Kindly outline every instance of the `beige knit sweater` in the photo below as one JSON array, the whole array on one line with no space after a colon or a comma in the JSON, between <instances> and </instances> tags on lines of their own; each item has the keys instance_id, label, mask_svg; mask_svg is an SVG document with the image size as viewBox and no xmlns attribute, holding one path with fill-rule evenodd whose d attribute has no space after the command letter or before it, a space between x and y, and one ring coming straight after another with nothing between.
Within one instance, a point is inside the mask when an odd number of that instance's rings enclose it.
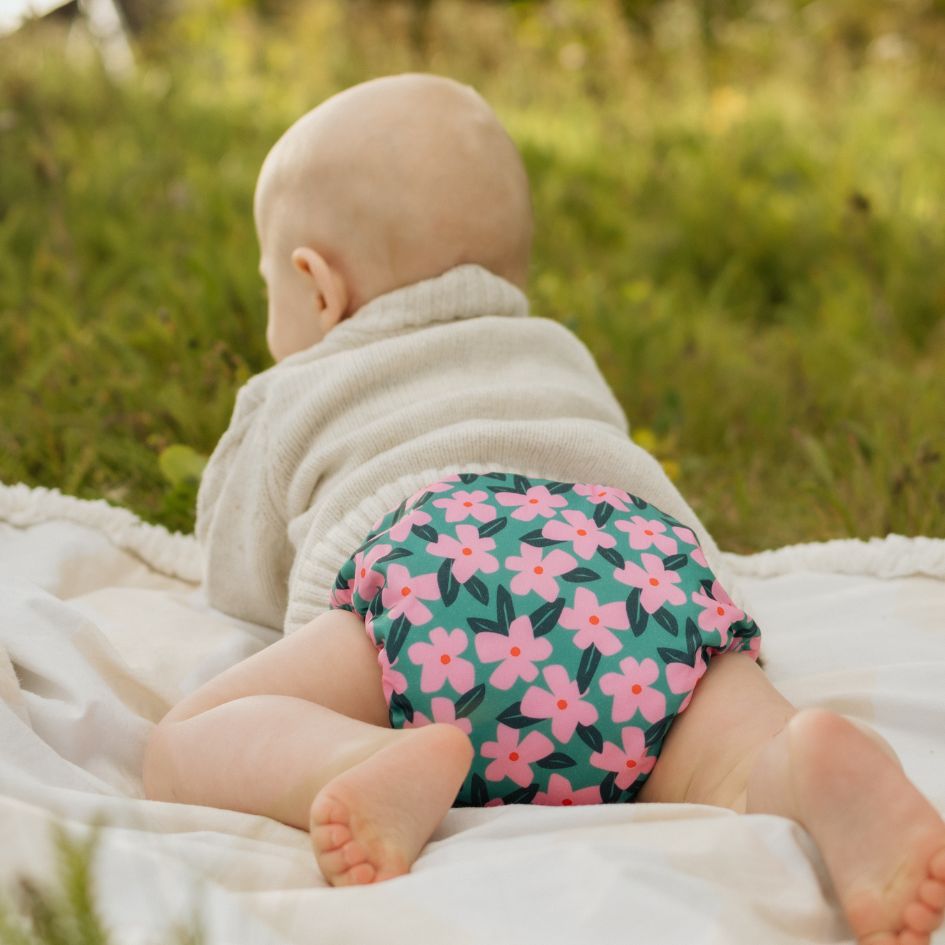
<instances>
[{"instance_id":1,"label":"beige knit sweater","mask_svg":"<svg viewBox=\"0 0 945 945\"><path fill-rule=\"evenodd\" d=\"M197 534L204 552L206 589L212 605L236 617L292 632L325 610L336 573L379 517L423 485L449 473L496 470L559 480L615 485L642 497L695 529L717 574L721 565L715 545L656 460L628 438L625 416L585 346L568 330L552 320L529 316L527 298L513 285L476 265L464 265L372 300L332 330L323 341L252 378L238 393L234 414L205 471L198 498Z\"/></svg>"}]
</instances>

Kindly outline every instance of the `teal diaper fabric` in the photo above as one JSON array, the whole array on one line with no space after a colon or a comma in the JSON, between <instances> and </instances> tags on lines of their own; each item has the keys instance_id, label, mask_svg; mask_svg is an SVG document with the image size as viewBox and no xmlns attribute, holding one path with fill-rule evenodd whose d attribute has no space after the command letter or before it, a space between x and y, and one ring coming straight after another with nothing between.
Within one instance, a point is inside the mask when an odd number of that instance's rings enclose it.
<instances>
[{"instance_id":1,"label":"teal diaper fabric","mask_svg":"<svg viewBox=\"0 0 945 945\"><path fill-rule=\"evenodd\" d=\"M455 802L459 806L528 803L564 805L632 801L652 770L672 722L686 707L713 654L743 650L757 657L761 635L755 622L734 604L708 567L692 529L636 496L609 485L565 483L500 472L454 475L425 487L384 516L338 573L330 606L358 612L377 648L392 727L407 728L442 721L468 733L476 750L472 766Z\"/></svg>"}]
</instances>

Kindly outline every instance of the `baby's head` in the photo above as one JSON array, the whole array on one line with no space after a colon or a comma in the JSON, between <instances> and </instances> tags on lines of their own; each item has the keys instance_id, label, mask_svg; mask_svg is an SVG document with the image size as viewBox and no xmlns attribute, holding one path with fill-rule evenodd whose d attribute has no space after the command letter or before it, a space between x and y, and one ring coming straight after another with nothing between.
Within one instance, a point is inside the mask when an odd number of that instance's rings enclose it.
<instances>
[{"instance_id":1,"label":"baby's head","mask_svg":"<svg viewBox=\"0 0 945 945\"><path fill-rule=\"evenodd\" d=\"M302 117L281 137L265 159L255 192L255 217L261 252L260 268L269 290L268 344L276 360L315 344L337 323L380 294L442 273L459 264L476 263L524 288L531 246L532 218L527 178L519 153L489 106L474 90L455 81L430 75L407 74L368 81L339 93Z\"/></svg>"}]
</instances>

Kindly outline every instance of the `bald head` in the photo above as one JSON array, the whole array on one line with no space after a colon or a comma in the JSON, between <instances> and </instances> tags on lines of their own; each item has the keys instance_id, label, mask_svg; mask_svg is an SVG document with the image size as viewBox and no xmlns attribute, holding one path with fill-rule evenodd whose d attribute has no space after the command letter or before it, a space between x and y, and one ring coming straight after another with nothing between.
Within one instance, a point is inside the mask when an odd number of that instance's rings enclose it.
<instances>
[{"instance_id":1,"label":"bald head","mask_svg":"<svg viewBox=\"0 0 945 945\"><path fill-rule=\"evenodd\" d=\"M292 271L291 257L296 247L312 247L348 285L347 314L378 294L439 274L461 263L477 263L523 287L526 279L533 226L527 178L519 153L487 103L471 87L437 76L408 74L369 81L335 95L297 121L274 146L264 163L256 189L255 212L262 253L262 271L269 282Z\"/></svg>"}]
</instances>

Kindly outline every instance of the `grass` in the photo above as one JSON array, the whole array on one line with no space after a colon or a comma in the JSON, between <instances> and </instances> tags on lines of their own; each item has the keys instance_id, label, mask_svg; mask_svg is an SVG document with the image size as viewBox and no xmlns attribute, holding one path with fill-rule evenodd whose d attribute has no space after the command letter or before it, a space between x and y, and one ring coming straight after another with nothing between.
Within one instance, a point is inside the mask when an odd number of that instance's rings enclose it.
<instances>
[{"instance_id":1,"label":"grass","mask_svg":"<svg viewBox=\"0 0 945 945\"><path fill-rule=\"evenodd\" d=\"M60 823L53 821L51 835L55 871L50 880L40 883L24 874L19 877L15 886L15 902L4 893L0 893L0 945L110 945L116 940L103 917L94 876L95 862L104 822L96 822L86 838L73 838ZM199 917L194 917L188 922L175 922L167 938L168 945L202 945L205 939Z\"/></svg>"},{"instance_id":2,"label":"grass","mask_svg":"<svg viewBox=\"0 0 945 945\"><path fill-rule=\"evenodd\" d=\"M419 47L405 6L330 1L292 6L265 24L245 4L206 0L150 38L135 76L111 79L76 38L39 28L0 41L0 479L53 486L75 495L106 498L175 529L192 528L194 481L159 458L173 444L207 455L225 428L237 386L269 364L250 206L255 173L270 144L298 114L339 88L374 75L414 68L442 72L474 84L492 102L522 150L530 173L538 227L530 292L534 310L571 326L587 342L626 409L636 436L657 454L723 547L746 552L797 541L900 533L945 536L945 396L945 230L939 201L945 185L945 67L936 52L945 34L945 13L917 0L896 5L765 3L706 32L694 3L656 4L648 38L627 28L614 3L568 0L505 5L439 0Z\"/></svg>"}]
</instances>

